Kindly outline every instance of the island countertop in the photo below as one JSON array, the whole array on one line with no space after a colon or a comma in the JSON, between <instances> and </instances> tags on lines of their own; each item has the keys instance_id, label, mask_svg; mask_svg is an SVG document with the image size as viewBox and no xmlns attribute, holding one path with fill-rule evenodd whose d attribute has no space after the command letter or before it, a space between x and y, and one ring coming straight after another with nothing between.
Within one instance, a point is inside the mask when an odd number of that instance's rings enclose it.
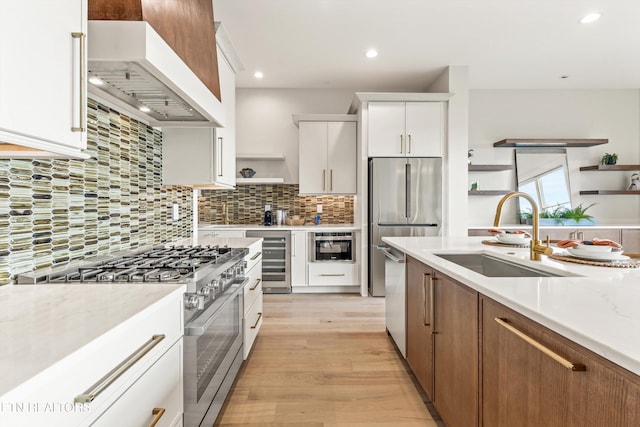
<instances>
[{"instance_id":1,"label":"island countertop","mask_svg":"<svg viewBox=\"0 0 640 427\"><path fill-rule=\"evenodd\" d=\"M636 374L640 375L640 268L598 267L554 260L544 256L542 261L529 261L529 248L500 247L481 244L487 237L389 237L381 239L393 247L438 270L456 280L535 321ZM563 274L574 274L574 277L487 277L442 258L435 254L457 252L483 252L533 267ZM554 252L563 251L555 247Z\"/></svg>"}]
</instances>

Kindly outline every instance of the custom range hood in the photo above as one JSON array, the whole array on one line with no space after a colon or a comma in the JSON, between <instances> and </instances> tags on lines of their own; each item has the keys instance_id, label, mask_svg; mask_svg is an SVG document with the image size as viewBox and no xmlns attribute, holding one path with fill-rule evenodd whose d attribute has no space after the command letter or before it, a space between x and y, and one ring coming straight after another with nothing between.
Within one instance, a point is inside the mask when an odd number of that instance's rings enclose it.
<instances>
[{"instance_id":1,"label":"custom range hood","mask_svg":"<svg viewBox=\"0 0 640 427\"><path fill-rule=\"evenodd\" d=\"M114 9L108 0L90 0L89 5L89 18L87 42L88 55L89 92L99 98L110 103L119 110L146 121L152 126L163 127L178 126L182 127L195 126L220 127L225 125L225 113L220 97L212 4L210 0L173 0L159 3L162 7L153 6L153 2L142 0L126 0L127 8Z\"/></svg>"}]
</instances>

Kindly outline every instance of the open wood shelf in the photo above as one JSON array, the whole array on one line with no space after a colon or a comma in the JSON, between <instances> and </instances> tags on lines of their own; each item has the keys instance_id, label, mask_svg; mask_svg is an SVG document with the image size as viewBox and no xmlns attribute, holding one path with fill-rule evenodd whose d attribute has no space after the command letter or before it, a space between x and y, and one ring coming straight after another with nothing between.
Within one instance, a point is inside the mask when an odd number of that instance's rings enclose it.
<instances>
[{"instance_id":1,"label":"open wood shelf","mask_svg":"<svg viewBox=\"0 0 640 427\"><path fill-rule=\"evenodd\" d=\"M581 195L640 195L640 190L586 190L578 192Z\"/></svg>"},{"instance_id":2,"label":"open wood shelf","mask_svg":"<svg viewBox=\"0 0 640 427\"><path fill-rule=\"evenodd\" d=\"M640 165L605 165L599 164L601 165L588 166L580 167L580 171L629 171L640 170Z\"/></svg>"},{"instance_id":3,"label":"open wood shelf","mask_svg":"<svg viewBox=\"0 0 640 427\"><path fill-rule=\"evenodd\" d=\"M482 196L491 196L504 195L508 194L511 190L469 190L467 195Z\"/></svg>"},{"instance_id":4,"label":"open wood shelf","mask_svg":"<svg viewBox=\"0 0 640 427\"><path fill-rule=\"evenodd\" d=\"M469 164L468 167L468 171L498 171L513 170L513 165L507 164Z\"/></svg>"},{"instance_id":5,"label":"open wood shelf","mask_svg":"<svg viewBox=\"0 0 640 427\"><path fill-rule=\"evenodd\" d=\"M494 143L493 147L587 147L604 144L608 144L608 139L531 139L525 138L527 139L505 139Z\"/></svg>"}]
</instances>

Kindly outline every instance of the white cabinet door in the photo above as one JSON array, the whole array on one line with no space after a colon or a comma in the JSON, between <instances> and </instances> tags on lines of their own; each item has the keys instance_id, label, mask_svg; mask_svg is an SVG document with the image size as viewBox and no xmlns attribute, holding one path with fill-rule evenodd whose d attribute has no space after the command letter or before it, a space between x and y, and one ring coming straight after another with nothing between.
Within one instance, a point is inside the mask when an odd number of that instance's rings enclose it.
<instances>
[{"instance_id":1,"label":"white cabinet door","mask_svg":"<svg viewBox=\"0 0 640 427\"><path fill-rule=\"evenodd\" d=\"M443 104L439 102L406 102L406 155L409 157L442 157L442 114Z\"/></svg>"},{"instance_id":2,"label":"white cabinet door","mask_svg":"<svg viewBox=\"0 0 640 427\"><path fill-rule=\"evenodd\" d=\"M328 168L329 172L328 189L330 194L356 194L356 122L328 122Z\"/></svg>"},{"instance_id":3,"label":"white cabinet door","mask_svg":"<svg viewBox=\"0 0 640 427\"><path fill-rule=\"evenodd\" d=\"M80 34L86 35L87 23L87 0L13 0L0 2L0 114L0 143L16 144L68 156L82 156L81 150L86 149L86 50L80 49L86 45Z\"/></svg>"},{"instance_id":4,"label":"white cabinet door","mask_svg":"<svg viewBox=\"0 0 640 427\"><path fill-rule=\"evenodd\" d=\"M291 231L292 239L292 251L291 274L292 287L308 286L307 273L307 231Z\"/></svg>"},{"instance_id":5,"label":"white cabinet door","mask_svg":"<svg viewBox=\"0 0 640 427\"><path fill-rule=\"evenodd\" d=\"M328 131L327 122L299 122L299 192L302 194L317 194L328 192L327 183L328 172L327 167L327 143Z\"/></svg>"},{"instance_id":6,"label":"white cabinet door","mask_svg":"<svg viewBox=\"0 0 640 427\"><path fill-rule=\"evenodd\" d=\"M220 85L222 102L225 110L225 123L227 125L223 128L216 128L215 133L215 140L214 144L215 148L215 162L214 166L215 178L215 182L233 187L236 183L236 134L235 111L235 76L233 70L226 60L220 49L218 49L218 61Z\"/></svg>"},{"instance_id":7,"label":"white cabinet door","mask_svg":"<svg viewBox=\"0 0 640 427\"><path fill-rule=\"evenodd\" d=\"M405 137L405 102L370 102L368 105L368 153L369 157L405 157L406 144Z\"/></svg>"},{"instance_id":8,"label":"white cabinet door","mask_svg":"<svg viewBox=\"0 0 640 427\"><path fill-rule=\"evenodd\" d=\"M214 139L214 128L163 128L163 141L162 145L163 155L163 185L177 185L214 184L216 179L214 169L215 159L213 137Z\"/></svg>"}]
</instances>

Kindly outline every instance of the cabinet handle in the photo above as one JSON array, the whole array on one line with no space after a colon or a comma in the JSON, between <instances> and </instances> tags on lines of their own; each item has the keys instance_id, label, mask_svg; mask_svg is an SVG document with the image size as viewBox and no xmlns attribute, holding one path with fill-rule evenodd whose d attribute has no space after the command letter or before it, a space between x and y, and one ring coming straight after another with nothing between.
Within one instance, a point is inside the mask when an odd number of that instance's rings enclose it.
<instances>
[{"instance_id":1,"label":"cabinet handle","mask_svg":"<svg viewBox=\"0 0 640 427\"><path fill-rule=\"evenodd\" d=\"M261 280L259 277L257 280L256 278L256 282L254 286L249 289L250 291L254 291L258 286L260 284Z\"/></svg>"},{"instance_id":2,"label":"cabinet handle","mask_svg":"<svg viewBox=\"0 0 640 427\"><path fill-rule=\"evenodd\" d=\"M494 320L499 324L529 344L554 360L562 365L566 368L572 371L586 371L586 366L582 364L576 363L577 364L572 363L550 349L509 324L506 319L496 317Z\"/></svg>"},{"instance_id":3,"label":"cabinet handle","mask_svg":"<svg viewBox=\"0 0 640 427\"><path fill-rule=\"evenodd\" d=\"M430 275L429 273L423 273L422 289L423 305L423 322L424 326L428 326L430 325L427 314L427 276L431 276Z\"/></svg>"},{"instance_id":4,"label":"cabinet handle","mask_svg":"<svg viewBox=\"0 0 640 427\"><path fill-rule=\"evenodd\" d=\"M79 125L77 128L72 125L71 132L86 132L86 102L85 98L86 90L86 68L85 64L86 60L86 34L81 32L72 32L71 34L72 38L79 39L79 81L80 85L79 90Z\"/></svg>"},{"instance_id":5,"label":"cabinet handle","mask_svg":"<svg viewBox=\"0 0 640 427\"><path fill-rule=\"evenodd\" d=\"M325 191L326 191L326 169L323 169L322 180L322 190Z\"/></svg>"},{"instance_id":6,"label":"cabinet handle","mask_svg":"<svg viewBox=\"0 0 640 427\"><path fill-rule=\"evenodd\" d=\"M75 403L86 403L91 402L103 391L107 388L123 374L135 364L165 338L164 334L159 335L155 335L141 347L101 379L88 390L74 398Z\"/></svg>"},{"instance_id":7,"label":"cabinet handle","mask_svg":"<svg viewBox=\"0 0 640 427\"><path fill-rule=\"evenodd\" d=\"M437 334L435 318L435 281L438 280L431 275L429 275L430 295L430 321L432 332L432 334Z\"/></svg>"},{"instance_id":8,"label":"cabinet handle","mask_svg":"<svg viewBox=\"0 0 640 427\"><path fill-rule=\"evenodd\" d=\"M223 153L223 137L218 137L218 147L219 153L218 162L219 166L218 171L218 177L222 177L223 175L223 159L222 161Z\"/></svg>"},{"instance_id":9,"label":"cabinet handle","mask_svg":"<svg viewBox=\"0 0 640 427\"><path fill-rule=\"evenodd\" d=\"M339 277L346 276L346 274L328 274L322 273L324 274L319 274L319 276L324 277Z\"/></svg>"},{"instance_id":10,"label":"cabinet handle","mask_svg":"<svg viewBox=\"0 0 640 427\"><path fill-rule=\"evenodd\" d=\"M400 153L403 153L403 135L400 135Z\"/></svg>"},{"instance_id":11,"label":"cabinet handle","mask_svg":"<svg viewBox=\"0 0 640 427\"><path fill-rule=\"evenodd\" d=\"M258 258L261 254L260 250L259 252L258 252L250 258L250 260L254 260Z\"/></svg>"},{"instance_id":12,"label":"cabinet handle","mask_svg":"<svg viewBox=\"0 0 640 427\"><path fill-rule=\"evenodd\" d=\"M408 140L408 153L411 154L412 148L412 138L410 134L407 136Z\"/></svg>"},{"instance_id":13,"label":"cabinet handle","mask_svg":"<svg viewBox=\"0 0 640 427\"><path fill-rule=\"evenodd\" d=\"M333 171L334 170L330 169L330 189L328 190L333 191Z\"/></svg>"},{"instance_id":14,"label":"cabinet handle","mask_svg":"<svg viewBox=\"0 0 640 427\"><path fill-rule=\"evenodd\" d=\"M166 412L166 408L154 408L151 413L155 416L149 425L149 427L155 427L155 426L164 414Z\"/></svg>"},{"instance_id":15,"label":"cabinet handle","mask_svg":"<svg viewBox=\"0 0 640 427\"><path fill-rule=\"evenodd\" d=\"M256 321L253 326L249 327L252 329L256 329L257 326L263 314L262 312L258 312L258 317Z\"/></svg>"}]
</instances>

